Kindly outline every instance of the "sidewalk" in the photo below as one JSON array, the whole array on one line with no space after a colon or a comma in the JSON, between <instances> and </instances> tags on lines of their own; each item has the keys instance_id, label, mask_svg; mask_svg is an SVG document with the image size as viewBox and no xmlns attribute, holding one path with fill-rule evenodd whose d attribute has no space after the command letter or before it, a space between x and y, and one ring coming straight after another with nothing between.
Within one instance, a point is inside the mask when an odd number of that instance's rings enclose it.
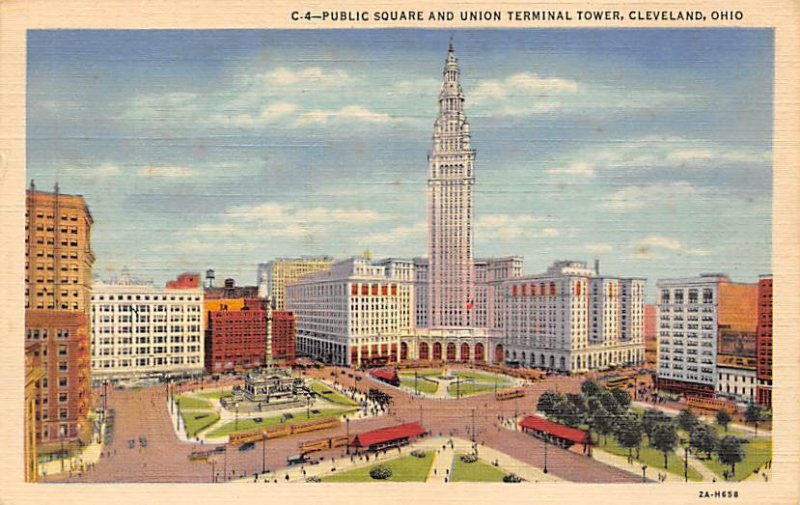
<instances>
[{"instance_id":1,"label":"sidewalk","mask_svg":"<svg viewBox=\"0 0 800 505\"><path fill-rule=\"evenodd\" d=\"M105 434L105 423L102 423L99 438L101 442L97 442L97 435L93 436L91 444L86 447L79 453L70 458L63 458L63 472L72 475L73 473L84 472L89 465L95 464L100 460L103 449L103 442ZM39 474L43 476L62 474L62 460L58 459L39 465Z\"/></svg>"},{"instance_id":2,"label":"sidewalk","mask_svg":"<svg viewBox=\"0 0 800 505\"><path fill-rule=\"evenodd\" d=\"M352 462L348 457L341 457L325 460L317 465L306 465L298 467L283 468L259 477L257 483L291 483L304 482L311 477L323 477L373 465L385 461L407 456L414 450L432 451L435 458L426 482L444 482L445 477L449 477L455 455L459 453L466 453L472 451L472 442L452 437L454 448L450 448L448 437L434 437L420 440L413 444L403 447L401 452L393 450L376 458L371 455L369 461L360 460L356 456ZM479 445L479 458L487 462L498 460L500 469L515 473L529 482L557 481L561 480L549 474L545 474L540 470L495 450ZM252 475L230 481L238 483L255 483Z\"/></svg>"}]
</instances>

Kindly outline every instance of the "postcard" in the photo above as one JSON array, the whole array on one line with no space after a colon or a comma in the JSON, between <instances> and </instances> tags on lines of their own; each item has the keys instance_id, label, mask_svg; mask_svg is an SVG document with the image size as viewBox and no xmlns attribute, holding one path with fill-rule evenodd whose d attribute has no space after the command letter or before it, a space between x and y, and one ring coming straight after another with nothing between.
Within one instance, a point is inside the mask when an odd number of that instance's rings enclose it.
<instances>
[{"instance_id":1,"label":"postcard","mask_svg":"<svg viewBox=\"0 0 800 505\"><path fill-rule=\"evenodd\" d=\"M734 502L796 503L798 344L791 336L798 319L797 149L796 41L793 6L701 3L577 4L350 3L341 5L236 3L3 3L2 180L7 255L2 309L8 353L4 353L4 501L211 500L425 501L604 502L643 498L655 503Z\"/></svg>"}]
</instances>

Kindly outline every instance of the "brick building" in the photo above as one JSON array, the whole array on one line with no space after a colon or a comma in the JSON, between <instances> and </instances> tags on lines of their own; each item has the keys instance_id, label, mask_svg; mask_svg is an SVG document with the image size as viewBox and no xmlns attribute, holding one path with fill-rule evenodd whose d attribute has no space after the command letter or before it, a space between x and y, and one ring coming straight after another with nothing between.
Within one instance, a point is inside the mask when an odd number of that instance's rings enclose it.
<instances>
[{"instance_id":1,"label":"brick building","mask_svg":"<svg viewBox=\"0 0 800 505\"><path fill-rule=\"evenodd\" d=\"M291 364L296 358L296 318L292 312L284 311L273 311L271 314L272 335L271 336L271 356L273 360L279 363Z\"/></svg>"},{"instance_id":2,"label":"brick building","mask_svg":"<svg viewBox=\"0 0 800 505\"><path fill-rule=\"evenodd\" d=\"M25 290L25 345L40 343L39 356L43 375L38 382L38 390L35 394L37 445L37 453L70 452L88 440L92 433L88 419L90 400L89 315L91 291L92 267L95 260L90 243L92 217L83 196L61 194L57 184L53 192L37 191L33 182L26 194Z\"/></svg>"},{"instance_id":3,"label":"brick building","mask_svg":"<svg viewBox=\"0 0 800 505\"><path fill-rule=\"evenodd\" d=\"M265 365L267 338L267 314L261 300L255 299L234 299L229 301L223 300L214 300L219 305L207 311L205 338L205 370L210 373L221 373L259 367Z\"/></svg>"},{"instance_id":4,"label":"brick building","mask_svg":"<svg viewBox=\"0 0 800 505\"><path fill-rule=\"evenodd\" d=\"M650 304L644 304L644 345L645 361L647 365L655 367L657 363L658 343L658 330L657 326L658 312L658 306Z\"/></svg>"},{"instance_id":5,"label":"brick building","mask_svg":"<svg viewBox=\"0 0 800 505\"><path fill-rule=\"evenodd\" d=\"M26 343L40 343L40 364L43 375L39 382L38 406L39 452L59 452L63 442L65 451L86 442L91 434L90 424L87 417L90 405L90 359L88 327L88 317L84 314L66 311L28 310L25 317Z\"/></svg>"},{"instance_id":6,"label":"brick building","mask_svg":"<svg viewBox=\"0 0 800 505\"><path fill-rule=\"evenodd\" d=\"M170 280L165 284L166 289L195 289L200 288L200 273L182 273L174 280Z\"/></svg>"},{"instance_id":7,"label":"brick building","mask_svg":"<svg viewBox=\"0 0 800 505\"><path fill-rule=\"evenodd\" d=\"M757 339L757 385L756 402L770 409L772 405L772 363L773 359L772 344L773 308L772 286L773 282L772 275L760 277L758 285L758 316Z\"/></svg>"}]
</instances>

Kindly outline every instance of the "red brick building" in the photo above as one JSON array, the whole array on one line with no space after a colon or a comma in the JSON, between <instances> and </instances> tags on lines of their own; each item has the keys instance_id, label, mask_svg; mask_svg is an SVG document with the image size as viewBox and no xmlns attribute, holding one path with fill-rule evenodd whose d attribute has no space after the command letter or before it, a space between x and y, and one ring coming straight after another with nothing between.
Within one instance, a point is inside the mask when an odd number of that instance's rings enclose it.
<instances>
[{"instance_id":1,"label":"red brick building","mask_svg":"<svg viewBox=\"0 0 800 505\"><path fill-rule=\"evenodd\" d=\"M772 369L773 355L772 351L773 303L772 289L773 283L772 275L761 277L758 284L758 307L757 346L757 387L756 400L759 404L771 409L772 401Z\"/></svg>"},{"instance_id":2,"label":"red brick building","mask_svg":"<svg viewBox=\"0 0 800 505\"><path fill-rule=\"evenodd\" d=\"M91 389L88 320L85 314L75 312L44 310L27 310L25 316L26 344L39 344L37 359L44 374L41 380L37 400L37 422L39 434L38 445L41 452L56 452L61 450L62 444L65 451L75 448L75 444L85 444L92 433L87 416L90 406Z\"/></svg>"},{"instance_id":3,"label":"red brick building","mask_svg":"<svg viewBox=\"0 0 800 505\"><path fill-rule=\"evenodd\" d=\"M289 364L294 362L296 358L296 318L292 312L284 311L272 311L272 335L271 350L272 360Z\"/></svg>"},{"instance_id":4,"label":"red brick building","mask_svg":"<svg viewBox=\"0 0 800 505\"><path fill-rule=\"evenodd\" d=\"M646 364L655 367L657 363L658 331L657 326L657 320L658 306L650 304L644 304L644 337L645 359Z\"/></svg>"},{"instance_id":5,"label":"red brick building","mask_svg":"<svg viewBox=\"0 0 800 505\"><path fill-rule=\"evenodd\" d=\"M227 305L221 303L218 310L208 310L207 315L207 322L205 336L205 368L208 373L221 373L259 367L265 365L267 333L267 315L261 299L246 299L241 307L234 305L229 309Z\"/></svg>"},{"instance_id":6,"label":"red brick building","mask_svg":"<svg viewBox=\"0 0 800 505\"><path fill-rule=\"evenodd\" d=\"M200 273L183 273L178 276L177 279L168 281L165 285L166 289L195 289L200 287Z\"/></svg>"}]
</instances>

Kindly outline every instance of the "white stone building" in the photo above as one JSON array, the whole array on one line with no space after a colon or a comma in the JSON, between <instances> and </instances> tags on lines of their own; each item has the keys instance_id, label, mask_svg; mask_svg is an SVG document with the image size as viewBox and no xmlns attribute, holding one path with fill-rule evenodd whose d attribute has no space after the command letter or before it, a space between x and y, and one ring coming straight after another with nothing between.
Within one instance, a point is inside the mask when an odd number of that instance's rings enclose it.
<instances>
[{"instance_id":1,"label":"white stone building","mask_svg":"<svg viewBox=\"0 0 800 505\"><path fill-rule=\"evenodd\" d=\"M506 361L512 364L573 372L604 369L615 366L638 364L644 361L644 279L601 277L583 262L561 261L556 263L543 274L511 279L502 284L505 298L503 331Z\"/></svg>"},{"instance_id":2,"label":"white stone building","mask_svg":"<svg viewBox=\"0 0 800 505\"><path fill-rule=\"evenodd\" d=\"M169 289L157 287L151 283L142 283L124 279L115 283L95 282L92 287L91 302L91 370L94 379L130 379L201 374L203 370L204 353L203 340L204 324L203 317L203 289Z\"/></svg>"},{"instance_id":3,"label":"white stone building","mask_svg":"<svg viewBox=\"0 0 800 505\"><path fill-rule=\"evenodd\" d=\"M329 270L307 275L286 288L286 308L294 313L297 319L297 355L304 355L335 364L360 366L364 363L382 363L399 360L400 333L414 327L414 263L409 260L388 259L374 263L365 258L352 258L333 263Z\"/></svg>"},{"instance_id":4,"label":"white stone building","mask_svg":"<svg viewBox=\"0 0 800 505\"><path fill-rule=\"evenodd\" d=\"M284 310L285 304L285 286L294 282L304 275L321 271L327 270L333 262L333 258L326 256L302 256L296 257L278 258L268 262L259 264L257 270L258 298L269 298L273 310Z\"/></svg>"},{"instance_id":5,"label":"white stone building","mask_svg":"<svg viewBox=\"0 0 800 505\"><path fill-rule=\"evenodd\" d=\"M695 394L713 394L716 389L717 380L716 367L718 324L717 317L718 287L721 282L729 282L726 277L719 275L704 275L699 277L678 279L662 279L657 282L659 315L658 326L658 365L657 372L660 387Z\"/></svg>"},{"instance_id":6,"label":"white stone building","mask_svg":"<svg viewBox=\"0 0 800 505\"><path fill-rule=\"evenodd\" d=\"M749 357L725 356L719 356L717 359L717 396L743 404L756 402L757 390L758 382L756 376L756 359Z\"/></svg>"}]
</instances>

